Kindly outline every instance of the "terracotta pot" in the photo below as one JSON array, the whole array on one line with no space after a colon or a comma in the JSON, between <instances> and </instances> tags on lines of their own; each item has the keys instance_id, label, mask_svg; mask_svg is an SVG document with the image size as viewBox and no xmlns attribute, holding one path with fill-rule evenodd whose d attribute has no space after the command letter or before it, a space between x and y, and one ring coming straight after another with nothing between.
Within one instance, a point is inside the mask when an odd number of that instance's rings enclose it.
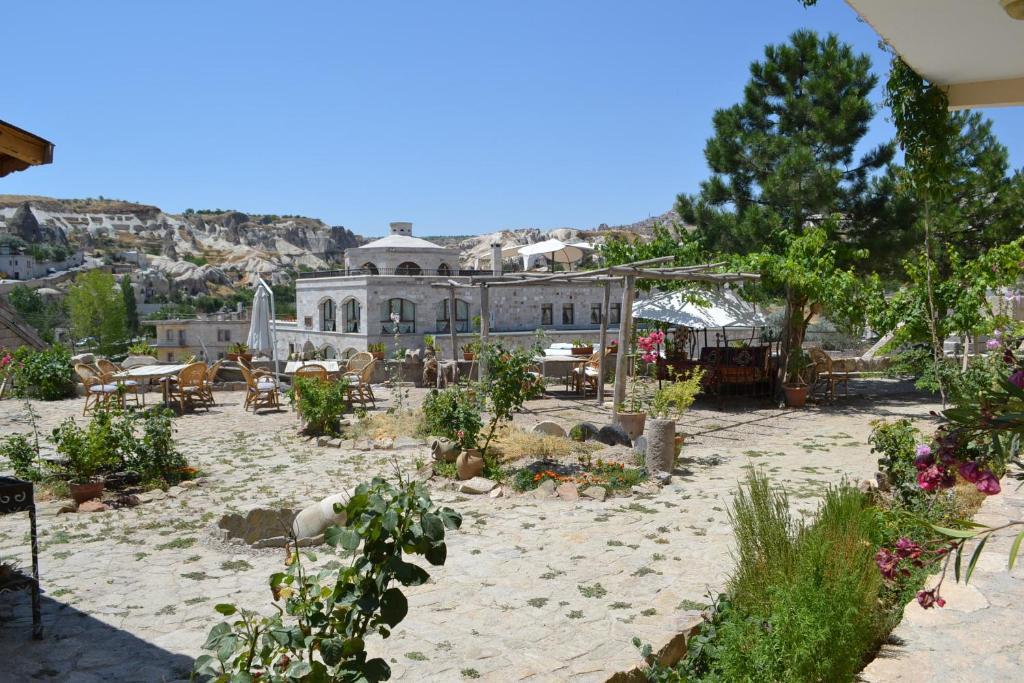
<instances>
[{"instance_id":1,"label":"terracotta pot","mask_svg":"<svg viewBox=\"0 0 1024 683\"><path fill-rule=\"evenodd\" d=\"M377 360L383 360L385 355L384 352L371 352L374 359Z\"/></svg>"},{"instance_id":2,"label":"terracotta pot","mask_svg":"<svg viewBox=\"0 0 1024 683\"><path fill-rule=\"evenodd\" d=\"M463 359L466 361L473 361L475 358L475 353L465 352L463 354Z\"/></svg>"},{"instance_id":3,"label":"terracotta pot","mask_svg":"<svg viewBox=\"0 0 1024 683\"><path fill-rule=\"evenodd\" d=\"M437 439L432 443L431 450L434 460L449 463L456 460L460 452L458 444L447 439Z\"/></svg>"},{"instance_id":4,"label":"terracotta pot","mask_svg":"<svg viewBox=\"0 0 1024 683\"><path fill-rule=\"evenodd\" d=\"M484 461L478 449L466 449L456 458L456 467L459 480L466 480L478 476L482 473L484 465Z\"/></svg>"},{"instance_id":5,"label":"terracotta pot","mask_svg":"<svg viewBox=\"0 0 1024 683\"><path fill-rule=\"evenodd\" d=\"M617 415L617 422L632 440L643 434L646 417L646 412L619 412Z\"/></svg>"},{"instance_id":6,"label":"terracotta pot","mask_svg":"<svg viewBox=\"0 0 1024 683\"><path fill-rule=\"evenodd\" d=\"M102 496L105 486L103 481L80 484L71 484L69 488L71 496L77 505Z\"/></svg>"},{"instance_id":7,"label":"terracotta pot","mask_svg":"<svg viewBox=\"0 0 1024 683\"><path fill-rule=\"evenodd\" d=\"M588 356L592 355L594 351L592 345L588 346L580 347L572 347L571 351L571 355L576 356Z\"/></svg>"},{"instance_id":8,"label":"terracotta pot","mask_svg":"<svg viewBox=\"0 0 1024 683\"><path fill-rule=\"evenodd\" d=\"M252 354L248 353L241 354L231 353L227 353L226 356L229 361L238 362L241 360L247 363L251 362L252 358Z\"/></svg>"},{"instance_id":9,"label":"terracotta pot","mask_svg":"<svg viewBox=\"0 0 1024 683\"><path fill-rule=\"evenodd\" d=\"M783 385L786 405L790 407L799 408L804 406L808 397L809 389L808 385Z\"/></svg>"}]
</instances>

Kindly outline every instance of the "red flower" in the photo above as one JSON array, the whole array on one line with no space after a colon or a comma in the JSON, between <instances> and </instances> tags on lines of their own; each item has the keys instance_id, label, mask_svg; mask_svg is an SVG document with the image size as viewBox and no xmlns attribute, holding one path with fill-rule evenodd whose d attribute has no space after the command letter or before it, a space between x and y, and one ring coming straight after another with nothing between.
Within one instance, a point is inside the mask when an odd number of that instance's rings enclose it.
<instances>
[{"instance_id":1,"label":"red flower","mask_svg":"<svg viewBox=\"0 0 1024 683\"><path fill-rule=\"evenodd\" d=\"M1000 483L993 473L985 470L979 477L975 484L977 490L986 495L994 495L1000 493L1001 489Z\"/></svg>"}]
</instances>

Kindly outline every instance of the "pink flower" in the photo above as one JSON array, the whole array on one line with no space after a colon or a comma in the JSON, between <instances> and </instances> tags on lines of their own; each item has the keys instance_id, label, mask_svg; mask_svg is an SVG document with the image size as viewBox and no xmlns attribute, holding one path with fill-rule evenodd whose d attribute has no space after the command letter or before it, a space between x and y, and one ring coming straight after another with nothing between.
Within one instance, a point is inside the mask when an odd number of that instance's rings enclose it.
<instances>
[{"instance_id":1,"label":"pink flower","mask_svg":"<svg viewBox=\"0 0 1024 683\"><path fill-rule=\"evenodd\" d=\"M909 538L900 537L895 545L896 553L901 558L916 560L923 552L920 546Z\"/></svg>"},{"instance_id":2,"label":"pink flower","mask_svg":"<svg viewBox=\"0 0 1024 683\"><path fill-rule=\"evenodd\" d=\"M885 579L890 580L894 579L897 575L900 558L885 548L881 548L876 554L874 558L880 572Z\"/></svg>"},{"instance_id":3,"label":"pink flower","mask_svg":"<svg viewBox=\"0 0 1024 683\"><path fill-rule=\"evenodd\" d=\"M986 495L994 495L1000 493L1001 489L1000 483L993 473L985 471L979 477L975 483L976 489L980 492Z\"/></svg>"},{"instance_id":4,"label":"pink flower","mask_svg":"<svg viewBox=\"0 0 1024 683\"><path fill-rule=\"evenodd\" d=\"M1017 369L1009 378L1009 382L1015 386L1020 389L1024 389L1024 369Z\"/></svg>"},{"instance_id":5,"label":"pink flower","mask_svg":"<svg viewBox=\"0 0 1024 683\"><path fill-rule=\"evenodd\" d=\"M654 352L645 352L641 357L644 362L650 363L656 361L657 357Z\"/></svg>"},{"instance_id":6,"label":"pink flower","mask_svg":"<svg viewBox=\"0 0 1024 683\"><path fill-rule=\"evenodd\" d=\"M915 467L920 471L926 469L934 464L934 457L929 446L922 444L917 447L915 461Z\"/></svg>"},{"instance_id":7,"label":"pink flower","mask_svg":"<svg viewBox=\"0 0 1024 683\"><path fill-rule=\"evenodd\" d=\"M918 472L917 481L920 487L927 491L934 491L943 488L948 488L954 484L955 480L950 473L934 465Z\"/></svg>"},{"instance_id":8,"label":"pink flower","mask_svg":"<svg viewBox=\"0 0 1024 683\"><path fill-rule=\"evenodd\" d=\"M945 600L940 597L936 596L936 592L935 588L930 590L922 590L917 593L917 600L923 609L929 609L936 605L942 608L945 604Z\"/></svg>"},{"instance_id":9,"label":"pink flower","mask_svg":"<svg viewBox=\"0 0 1024 683\"><path fill-rule=\"evenodd\" d=\"M1000 343L998 339L993 338L986 341L986 348L991 351L996 350L1000 348Z\"/></svg>"},{"instance_id":10,"label":"pink flower","mask_svg":"<svg viewBox=\"0 0 1024 683\"><path fill-rule=\"evenodd\" d=\"M930 445L921 443L917 445L915 450L917 457L926 457L931 455L931 449Z\"/></svg>"}]
</instances>

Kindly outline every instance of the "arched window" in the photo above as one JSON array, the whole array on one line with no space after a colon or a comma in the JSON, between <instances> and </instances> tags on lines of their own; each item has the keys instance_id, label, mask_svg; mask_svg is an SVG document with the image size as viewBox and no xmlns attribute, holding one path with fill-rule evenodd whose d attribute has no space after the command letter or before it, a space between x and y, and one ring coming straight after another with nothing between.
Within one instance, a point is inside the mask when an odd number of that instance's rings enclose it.
<instances>
[{"instance_id":1,"label":"arched window","mask_svg":"<svg viewBox=\"0 0 1024 683\"><path fill-rule=\"evenodd\" d=\"M379 271L377 267L373 262L367 262L360 266L360 270L363 271L363 274L378 275Z\"/></svg>"},{"instance_id":2,"label":"arched window","mask_svg":"<svg viewBox=\"0 0 1024 683\"><path fill-rule=\"evenodd\" d=\"M415 333L415 304L409 300L398 298L392 298L382 305L381 328L382 334L394 334L396 324L392 316L398 316L398 325L400 333L405 334Z\"/></svg>"},{"instance_id":3,"label":"arched window","mask_svg":"<svg viewBox=\"0 0 1024 683\"><path fill-rule=\"evenodd\" d=\"M437 270L438 275L444 276L448 276L452 275L451 269L446 263L441 263Z\"/></svg>"},{"instance_id":4,"label":"arched window","mask_svg":"<svg viewBox=\"0 0 1024 683\"><path fill-rule=\"evenodd\" d=\"M460 333L470 332L469 302L460 299L456 299L455 304L455 309L456 331ZM445 333L450 331L449 324L450 319L449 314L449 299L443 299L438 303L437 312L436 331L439 333Z\"/></svg>"},{"instance_id":5,"label":"arched window","mask_svg":"<svg viewBox=\"0 0 1024 683\"><path fill-rule=\"evenodd\" d=\"M329 345L324 345L320 350L319 357L325 360L337 358L337 353L333 346Z\"/></svg>"},{"instance_id":6,"label":"arched window","mask_svg":"<svg viewBox=\"0 0 1024 683\"><path fill-rule=\"evenodd\" d=\"M320 331L336 331L336 309L334 301L329 298L322 300L319 306L320 318Z\"/></svg>"},{"instance_id":7,"label":"arched window","mask_svg":"<svg viewBox=\"0 0 1024 683\"><path fill-rule=\"evenodd\" d=\"M401 275L420 275L422 271L419 265L413 262L402 262L396 269L396 274Z\"/></svg>"},{"instance_id":8,"label":"arched window","mask_svg":"<svg viewBox=\"0 0 1024 683\"><path fill-rule=\"evenodd\" d=\"M313 357L316 353L316 349L312 342L307 340L303 345L302 350L302 355L303 359L309 359Z\"/></svg>"},{"instance_id":9,"label":"arched window","mask_svg":"<svg viewBox=\"0 0 1024 683\"><path fill-rule=\"evenodd\" d=\"M360 324L361 308L359 301L354 298L349 298L342 302L342 320L343 324L342 331L349 333L358 333Z\"/></svg>"},{"instance_id":10,"label":"arched window","mask_svg":"<svg viewBox=\"0 0 1024 683\"><path fill-rule=\"evenodd\" d=\"M342 353L342 358L347 360L348 359L355 355L359 351L353 347L347 347Z\"/></svg>"}]
</instances>

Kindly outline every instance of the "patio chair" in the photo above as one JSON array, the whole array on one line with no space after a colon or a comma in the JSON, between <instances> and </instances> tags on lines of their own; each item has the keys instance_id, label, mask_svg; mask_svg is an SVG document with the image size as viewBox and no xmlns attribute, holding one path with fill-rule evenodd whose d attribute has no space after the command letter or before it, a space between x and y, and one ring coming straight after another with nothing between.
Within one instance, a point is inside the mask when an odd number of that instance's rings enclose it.
<instances>
[{"instance_id":1,"label":"patio chair","mask_svg":"<svg viewBox=\"0 0 1024 683\"><path fill-rule=\"evenodd\" d=\"M600 370L601 356L601 352L596 352L587 359L586 363L573 369L572 374L572 378L573 390L582 392L585 399L588 388L592 388L596 395ZM606 351L606 358L610 355L610 351Z\"/></svg>"},{"instance_id":2,"label":"patio chair","mask_svg":"<svg viewBox=\"0 0 1024 683\"><path fill-rule=\"evenodd\" d=\"M204 395L204 383L206 378L207 364L198 361L187 366L180 371L177 376L177 381L169 385L169 396L172 401L178 401L180 412L184 415L186 403L194 407L201 406L209 410Z\"/></svg>"},{"instance_id":3,"label":"patio chair","mask_svg":"<svg viewBox=\"0 0 1024 683\"><path fill-rule=\"evenodd\" d=\"M108 359L101 358L96 361L96 366L101 374L108 376L112 382L124 388L121 394L122 400L122 404L126 404L130 394L133 401L136 406L145 406L145 388L143 383L137 380L113 377L115 374L123 372L123 368Z\"/></svg>"},{"instance_id":4,"label":"patio chair","mask_svg":"<svg viewBox=\"0 0 1024 683\"><path fill-rule=\"evenodd\" d=\"M834 360L823 350L819 348L810 348L809 353L812 364L810 369L811 377L811 393L819 386L825 390L825 394L829 399L834 401L836 397L836 387L842 383L844 390L844 396L848 396L848 383L853 374L843 366L838 367Z\"/></svg>"},{"instance_id":5,"label":"patio chair","mask_svg":"<svg viewBox=\"0 0 1024 683\"><path fill-rule=\"evenodd\" d=\"M118 385L112 382L109 377L100 373L94 368L86 364L78 363L74 367L75 372L85 389L85 403L83 407L83 416L99 407L107 408L113 399L116 404L120 402L120 394L124 391L119 389Z\"/></svg>"},{"instance_id":6,"label":"patio chair","mask_svg":"<svg viewBox=\"0 0 1024 683\"><path fill-rule=\"evenodd\" d=\"M353 380L352 375L346 374L345 378L349 383L347 391L349 403L360 402L365 406L368 402L375 408L375 397L372 390L371 382L377 362L374 358L365 365Z\"/></svg>"},{"instance_id":7,"label":"patio chair","mask_svg":"<svg viewBox=\"0 0 1024 683\"><path fill-rule=\"evenodd\" d=\"M373 355L368 352L358 352L348 359L343 376L350 381L357 381L360 374L366 365L374 361Z\"/></svg>"},{"instance_id":8,"label":"patio chair","mask_svg":"<svg viewBox=\"0 0 1024 683\"><path fill-rule=\"evenodd\" d=\"M216 377L224 361L222 359L217 361L207 369L203 380L202 389L202 398L208 405L216 405L213 393L213 388Z\"/></svg>"},{"instance_id":9,"label":"patio chair","mask_svg":"<svg viewBox=\"0 0 1024 683\"><path fill-rule=\"evenodd\" d=\"M279 397L277 381L270 374L257 374L241 363L240 368L247 385L244 409L247 410L252 407L254 415L259 408L279 408Z\"/></svg>"}]
</instances>

